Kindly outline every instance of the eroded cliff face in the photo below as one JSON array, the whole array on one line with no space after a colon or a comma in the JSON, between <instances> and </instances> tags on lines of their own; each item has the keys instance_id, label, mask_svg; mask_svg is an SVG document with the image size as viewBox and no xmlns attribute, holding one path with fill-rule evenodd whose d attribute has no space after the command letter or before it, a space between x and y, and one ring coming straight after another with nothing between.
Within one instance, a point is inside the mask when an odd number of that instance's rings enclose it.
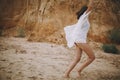
<instances>
[{"instance_id":1,"label":"eroded cliff face","mask_svg":"<svg viewBox=\"0 0 120 80\"><path fill-rule=\"evenodd\" d=\"M88 0L0 0L0 27L3 31L3 34L9 36L16 36L17 34L18 29L20 28L24 29L27 37L29 41L47 41L62 44L60 43L65 43L64 33L63 28L68 25L74 24L77 20L76 19L76 12L81 8L83 4L88 3ZM91 13L90 18L91 28L89 32L88 38L91 40L102 42L108 42L108 40L106 36L107 32L108 31L114 27L120 27L119 23L120 21L120 1L116 0L95 0L95 6L96 4L95 10Z\"/></svg>"}]
</instances>

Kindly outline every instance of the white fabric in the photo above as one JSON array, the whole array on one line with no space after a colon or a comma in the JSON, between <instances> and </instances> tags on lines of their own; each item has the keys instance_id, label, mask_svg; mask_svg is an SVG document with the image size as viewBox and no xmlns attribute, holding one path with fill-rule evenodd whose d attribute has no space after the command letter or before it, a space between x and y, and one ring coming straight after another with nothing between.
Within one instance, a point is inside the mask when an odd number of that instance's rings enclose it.
<instances>
[{"instance_id":1,"label":"white fabric","mask_svg":"<svg viewBox=\"0 0 120 80\"><path fill-rule=\"evenodd\" d=\"M87 34L90 26L88 18L88 16L90 13L91 12L86 13L85 11L83 14L79 19L77 23L73 25L67 26L64 28L66 39L68 47L71 48L73 46L74 46L75 41L77 43L86 43Z\"/></svg>"}]
</instances>

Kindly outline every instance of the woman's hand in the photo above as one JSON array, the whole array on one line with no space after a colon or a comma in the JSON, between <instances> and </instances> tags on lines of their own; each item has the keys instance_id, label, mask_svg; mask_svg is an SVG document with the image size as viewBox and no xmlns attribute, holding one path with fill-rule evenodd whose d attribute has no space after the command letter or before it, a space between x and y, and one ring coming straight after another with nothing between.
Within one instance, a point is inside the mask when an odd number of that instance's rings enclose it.
<instances>
[{"instance_id":1,"label":"woman's hand","mask_svg":"<svg viewBox=\"0 0 120 80\"><path fill-rule=\"evenodd\" d=\"M86 12L87 13L93 9L94 4L93 1L95 0L89 0L88 8Z\"/></svg>"}]
</instances>

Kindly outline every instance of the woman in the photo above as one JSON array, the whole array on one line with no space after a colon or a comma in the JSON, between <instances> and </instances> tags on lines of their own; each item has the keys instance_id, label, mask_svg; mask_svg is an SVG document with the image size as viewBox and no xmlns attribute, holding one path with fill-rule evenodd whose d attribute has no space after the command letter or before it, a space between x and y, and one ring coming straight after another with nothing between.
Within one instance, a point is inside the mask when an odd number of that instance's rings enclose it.
<instances>
[{"instance_id":1,"label":"woman","mask_svg":"<svg viewBox=\"0 0 120 80\"><path fill-rule=\"evenodd\" d=\"M64 29L66 36L67 44L70 49L74 44L76 47L76 52L75 57L73 61L68 68L65 73L64 77L67 77L68 78L70 73L76 65L80 60L81 59L82 51L83 51L87 54L88 58L87 58L86 62L83 63L79 68L77 72L78 72L78 77L80 77L80 75L81 71L91 63L94 61L95 57L95 56L91 48L87 43L86 41L87 35L89 28L90 25L88 19L89 14L90 14L93 7L92 8L93 3L92 0L90 0L90 2L87 8L87 6L82 7L82 8L77 14L78 22L76 24L69 26L65 27Z\"/></svg>"}]
</instances>

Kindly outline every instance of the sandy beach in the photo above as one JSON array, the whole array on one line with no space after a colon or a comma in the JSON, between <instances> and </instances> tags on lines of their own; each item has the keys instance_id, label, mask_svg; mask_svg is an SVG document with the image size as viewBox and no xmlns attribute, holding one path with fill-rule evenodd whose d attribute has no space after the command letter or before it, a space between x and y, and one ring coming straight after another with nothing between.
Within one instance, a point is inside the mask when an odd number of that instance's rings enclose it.
<instances>
[{"instance_id":1,"label":"sandy beach","mask_svg":"<svg viewBox=\"0 0 120 80\"><path fill-rule=\"evenodd\" d=\"M96 60L84 70L81 74L81 78L75 78L77 77L77 73L76 71L80 64L81 64L85 61L86 57L86 54L83 54L81 62L78 65L73 71L70 76L72 77L69 79L67 79L62 77L64 72L67 68L69 64L72 60L75 53L74 54L74 49L76 48L69 49L63 45L58 45L50 43L42 42L28 42L27 39L23 38L19 38L9 37L11 38L0 37L0 80L120 80L120 55L117 55L105 53L98 47L102 44L90 42L89 44L91 45L94 50L96 56Z\"/></svg>"}]
</instances>

